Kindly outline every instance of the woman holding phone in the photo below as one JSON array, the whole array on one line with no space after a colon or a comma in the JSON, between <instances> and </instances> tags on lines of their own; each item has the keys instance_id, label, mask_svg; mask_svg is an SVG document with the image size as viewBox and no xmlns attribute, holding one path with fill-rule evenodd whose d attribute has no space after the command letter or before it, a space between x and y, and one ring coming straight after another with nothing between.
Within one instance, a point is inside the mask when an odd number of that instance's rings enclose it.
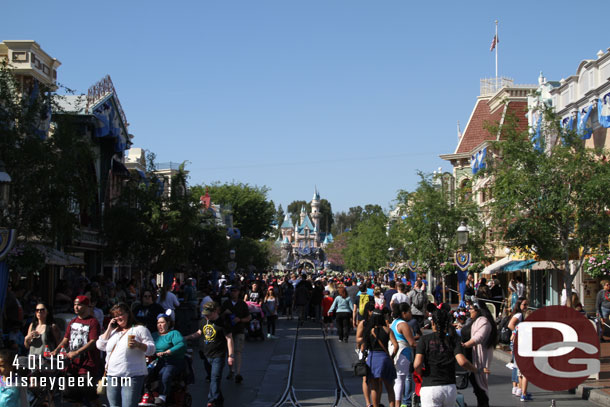
<instances>
[{"instance_id":1,"label":"woman holding phone","mask_svg":"<svg viewBox=\"0 0 610 407\"><path fill-rule=\"evenodd\" d=\"M111 308L110 313L113 317L107 329L99 338L96 343L98 350L106 352L107 397L110 407L137 407L145 379L147 374L146 356L152 356L155 352L156 348L150 332L146 327L138 324L128 305L120 302ZM132 378L122 382L121 378Z\"/></svg>"}]
</instances>

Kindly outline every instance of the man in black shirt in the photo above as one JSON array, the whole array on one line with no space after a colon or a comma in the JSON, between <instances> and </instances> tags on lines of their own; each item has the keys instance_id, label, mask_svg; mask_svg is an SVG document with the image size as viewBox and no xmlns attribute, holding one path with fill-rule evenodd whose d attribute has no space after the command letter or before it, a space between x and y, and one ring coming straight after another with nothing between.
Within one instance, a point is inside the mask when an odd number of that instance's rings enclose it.
<instances>
[{"instance_id":1,"label":"man in black shirt","mask_svg":"<svg viewBox=\"0 0 610 407\"><path fill-rule=\"evenodd\" d=\"M222 307L221 315L229 317L232 327L231 331L234 344L235 362L230 371L227 379L235 378L235 383L240 383L244 380L240 373L242 361L242 354L245 342L245 337L244 330L251 319L247 304L240 297L240 288L235 285L231 287L229 300L225 301Z\"/></svg>"},{"instance_id":2,"label":"man in black shirt","mask_svg":"<svg viewBox=\"0 0 610 407\"><path fill-rule=\"evenodd\" d=\"M132 310L137 321L145 325L151 333L157 332L157 316L165 312L164 308L159 304L155 302L154 295L151 290L144 290L141 299L141 303Z\"/></svg>"},{"instance_id":3,"label":"man in black shirt","mask_svg":"<svg viewBox=\"0 0 610 407\"><path fill-rule=\"evenodd\" d=\"M193 334L186 336L185 339L195 339L201 337L200 347L211 367L210 382L207 407L219 407L223 406L224 400L221 390L221 379L225 361L228 353L228 363L230 367L234 362L232 328L229 316L221 316L218 304L214 302L209 302L204 305L203 310L204 318L201 323L201 328Z\"/></svg>"}]
</instances>

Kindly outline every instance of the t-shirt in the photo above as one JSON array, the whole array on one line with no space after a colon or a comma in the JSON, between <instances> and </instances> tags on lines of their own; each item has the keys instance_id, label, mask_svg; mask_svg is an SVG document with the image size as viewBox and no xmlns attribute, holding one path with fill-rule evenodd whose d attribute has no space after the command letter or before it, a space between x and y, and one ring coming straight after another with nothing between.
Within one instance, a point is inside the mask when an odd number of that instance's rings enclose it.
<instances>
[{"instance_id":1,"label":"t-shirt","mask_svg":"<svg viewBox=\"0 0 610 407\"><path fill-rule=\"evenodd\" d=\"M67 326L64 338L69 339L68 352L75 351L81 348L91 341L98 339L100 330L98 321L91 315L83 319L79 317L74 318ZM92 346L87 352L82 353L71 361L71 370L75 373L80 375L89 372L93 374L97 373L97 369L100 365L100 354L96 347Z\"/></svg>"},{"instance_id":2,"label":"t-shirt","mask_svg":"<svg viewBox=\"0 0 610 407\"><path fill-rule=\"evenodd\" d=\"M250 290L248 293L248 300L252 302L257 302L258 304L261 300L262 299L259 291L254 291Z\"/></svg>"},{"instance_id":3,"label":"t-shirt","mask_svg":"<svg viewBox=\"0 0 610 407\"><path fill-rule=\"evenodd\" d=\"M165 312L165 310L159 303L153 303L147 306L143 305L139 305L134 308L133 312L135 316L137 321L145 325L148 330L152 333L157 331L157 315Z\"/></svg>"},{"instance_id":4,"label":"t-shirt","mask_svg":"<svg viewBox=\"0 0 610 407\"><path fill-rule=\"evenodd\" d=\"M416 347L416 354L422 354L424 358L424 368L422 386L432 386L454 384L456 383L455 376L455 355L464 353L460 341L456 338L454 348L448 347L442 343L436 333L431 333L421 338Z\"/></svg>"},{"instance_id":5,"label":"t-shirt","mask_svg":"<svg viewBox=\"0 0 610 407\"><path fill-rule=\"evenodd\" d=\"M203 334L200 341L200 346L207 358L224 358L228 351L226 336L232 329L230 321L228 318L219 317L216 321L211 321L204 318L200 324L200 329Z\"/></svg>"},{"instance_id":6,"label":"t-shirt","mask_svg":"<svg viewBox=\"0 0 610 407\"><path fill-rule=\"evenodd\" d=\"M406 303L408 302L408 298L406 294L402 293L396 292L392 297L390 301L398 304L401 303Z\"/></svg>"},{"instance_id":7,"label":"t-shirt","mask_svg":"<svg viewBox=\"0 0 610 407\"><path fill-rule=\"evenodd\" d=\"M389 309L390 309L390 303L393 295L397 293L397 290L392 288L390 288L384 293L385 303L385 307Z\"/></svg>"},{"instance_id":8,"label":"t-shirt","mask_svg":"<svg viewBox=\"0 0 610 407\"><path fill-rule=\"evenodd\" d=\"M225 310L229 310L234 316L239 318L240 320L249 316L250 315L247 304L242 300L238 300L235 304L229 299L223 303L222 308L222 314ZM247 323L241 322L232 325L231 333L234 335L243 334Z\"/></svg>"}]
</instances>

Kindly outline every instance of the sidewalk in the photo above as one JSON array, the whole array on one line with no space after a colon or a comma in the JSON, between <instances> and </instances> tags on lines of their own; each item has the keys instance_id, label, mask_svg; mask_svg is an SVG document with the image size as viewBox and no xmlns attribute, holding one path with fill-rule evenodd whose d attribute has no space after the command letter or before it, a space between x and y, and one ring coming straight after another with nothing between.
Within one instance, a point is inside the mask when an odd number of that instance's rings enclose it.
<instances>
[{"instance_id":1,"label":"sidewalk","mask_svg":"<svg viewBox=\"0 0 610 407\"><path fill-rule=\"evenodd\" d=\"M600 406L610 406L610 343L601 343L601 353L600 358L601 366L599 378L594 378L588 379L576 389L575 394L585 400L588 400ZM494 352L494 359L500 360L507 363L510 362L511 356L510 351L505 347L506 349L497 348Z\"/></svg>"}]
</instances>

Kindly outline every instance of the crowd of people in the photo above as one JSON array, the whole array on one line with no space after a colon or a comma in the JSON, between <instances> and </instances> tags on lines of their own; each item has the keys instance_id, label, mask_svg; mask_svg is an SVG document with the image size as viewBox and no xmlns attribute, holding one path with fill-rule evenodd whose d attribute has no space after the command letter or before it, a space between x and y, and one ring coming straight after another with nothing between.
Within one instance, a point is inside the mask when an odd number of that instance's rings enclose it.
<instances>
[{"instance_id":1,"label":"crowd of people","mask_svg":"<svg viewBox=\"0 0 610 407\"><path fill-rule=\"evenodd\" d=\"M438 298L430 304L428 282L422 273L413 281L349 274L331 276L315 273L308 274L300 269L288 274L262 273L251 279L241 275L228 279L223 275L217 281L175 280L166 287L157 287L154 281L122 280L117 285L102 277L92 279L78 278L73 285L62 284L53 304L56 310L71 311L75 314L63 327L54 317L53 308L46 302L24 296L20 325L12 321L10 338L0 356L0 375L7 376L14 354L55 356L64 354L70 362L66 374L73 376L92 376L94 384L104 376L108 384L106 394L109 406L136 407L148 383L154 377L160 382L150 404L166 405L172 397L172 379L182 373L192 371L187 353L189 341L197 341L209 385L207 407L223 406L222 379L243 383L242 367L246 334L253 323L253 308L262 311L268 339L275 339L277 320L281 316L302 325L308 320L321 323L328 338L335 333L341 343L348 343L353 336L361 356L366 357L369 373L362 379L362 388L367 406L379 406L384 386L391 406L409 406L417 384L422 405L454 405L456 397L456 364L469 372L468 377L479 406L489 406L488 377L493 351L501 337L500 327L510 333L508 343L512 346L520 324L531 311L522 280L518 277L508 283L508 293L504 292L498 280L481 278L476 284L472 274L468 275L464 299L465 307L453 309ZM90 406L101 406L102 400L94 386L78 386L63 393L66 400ZM513 361L512 368L513 395L524 401L532 400L527 381ZM610 317L610 282L605 281L597 297L596 310L602 318ZM16 400L25 396L2 386L0 390L0 405L17 406ZM130 378L129 386L113 378ZM198 318L199 326L192 326L187 322ZM491 304L507 304L504 313L501 306L487 307ZM582 307L577 298L572 298L572 305ZM224 377L223 371L228 365L228 375ZM24 324L30 311L33 317ZM432 332L423 336L422 329ZM8 291L16 299L15 291Z\"/></svg>"}]
</instances>

